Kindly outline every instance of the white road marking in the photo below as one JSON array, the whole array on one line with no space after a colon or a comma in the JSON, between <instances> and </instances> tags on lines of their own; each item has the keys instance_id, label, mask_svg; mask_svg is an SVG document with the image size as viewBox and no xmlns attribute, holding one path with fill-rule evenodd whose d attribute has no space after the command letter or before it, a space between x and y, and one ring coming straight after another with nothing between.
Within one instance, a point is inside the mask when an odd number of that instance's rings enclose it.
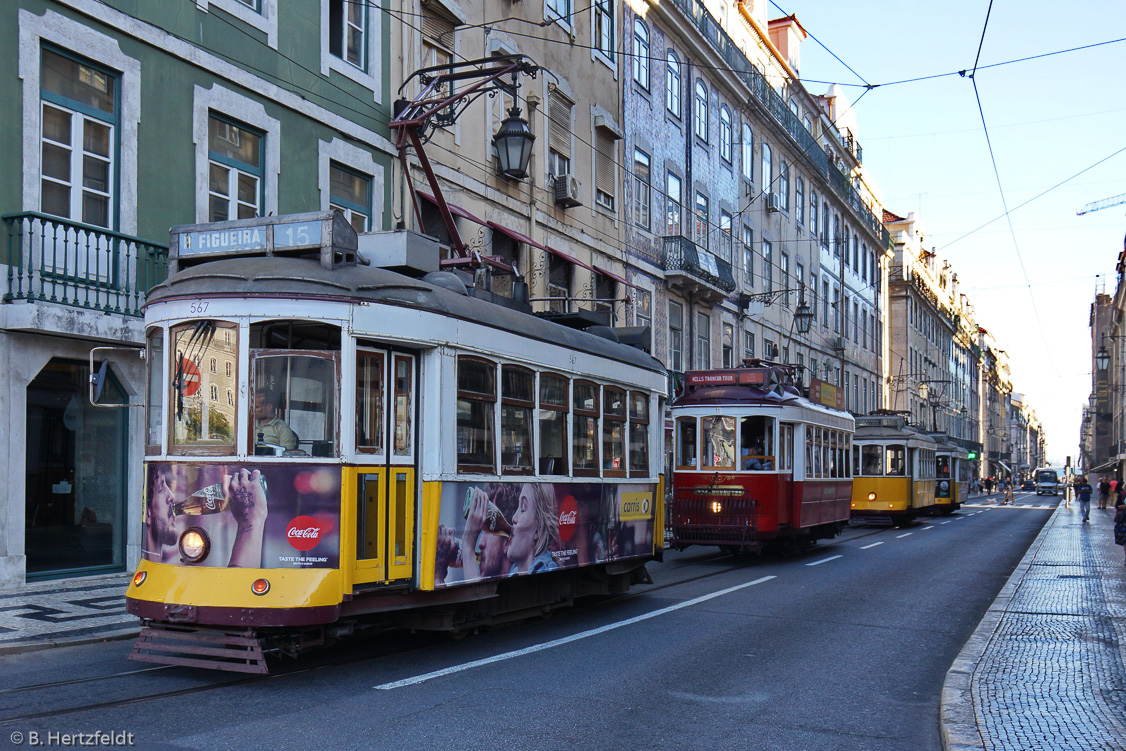
<instances>
[{"instance_id":1,"label":"white road marking","mask_svg":"<svg viewBox=\"0 0 1126 751\"><path fill-rule=\"evenodd\" d=\"M933 524L932 526L929 526L922 528L922 532L923 531L929 530L934 528Z\"/></svg>"},{"instance_id":2,"label":"white road marking","mask_svg":"<svg viewBox=\"0 0 1126 751\"><path fill-rule=\"evenodd\" d=\"M841 555L837 555L826 558L811 563L805 564L808 566L814 566L822 564L833 560L838 559L844 557Z\"/></svg>"},{"instance_id":3,"label":"white road marking","mask_svg":"<svg viewBox=\"0 0 1126 751\"><path fill-rule=\"evenodd\" d=\"M913 533L908 532L897 536L896 539L900 539L913 534Z\"/></svg>"},{"instance_id":4,"label":"white road marking","mask_svg":"<svg viewBox=\"0 0 1126 751\"><path fill-rule=\"evenodd\" d=\"M967 518L963 516L959 516L953 518L954 521L961 520L965 518Z\"/></svg>"},{"instance_id":5,"label":"white road marking","mask_svg":"<svg viewBox=\"0 0 1126 751\"><path fill-rule=\"evenodd\" d=\"M776 578L775 576L768 576L695 598L678 604L660 609L635 617L544 643L447 668L394 682L377 685L372 688L379 690L387 690L419 684L433 679L564 645L576 641L594 636L705 602Z\"/></svg>"},{"instance_id":6,"label":"white road marking","mask_svg":"<svg viewBox=\"0 0 1126 751\"><path fill-rule=\"evenodd\" d=\"M881 542L877 542L864 546L863 545L860 549L864 550L878 546L883 544L882 540Z\"/></svg>"},{"instance_id":7,"label":"white road marking","mask_svg":"<svg viewBox=\"0 0 1126 751\"><path fill-rule=\"evenodd\" d=\"M939 524L943 525L951 523L952 520L947 520L939 523Z\"/></svg>"}]
</instances>

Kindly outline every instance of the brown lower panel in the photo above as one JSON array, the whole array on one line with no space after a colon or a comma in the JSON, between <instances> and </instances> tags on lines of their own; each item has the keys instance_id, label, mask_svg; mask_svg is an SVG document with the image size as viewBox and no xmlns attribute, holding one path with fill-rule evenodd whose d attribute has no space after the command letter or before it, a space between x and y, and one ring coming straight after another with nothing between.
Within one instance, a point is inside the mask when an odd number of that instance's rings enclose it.
<instances>
[{"instance_id":1,"label":"brown lower panel","mask_svg":"<svg viewBox=\"0 0 1126 751\"><path fill-rule=\"evenodd\" d=\"M169 623L248 627L267 627L306 626L332 623L338 620L340 613L340 605L282 609L278 608L242 608L180 605L127 598L127 611L144 619Z\"/></svg>"}]
</instances>

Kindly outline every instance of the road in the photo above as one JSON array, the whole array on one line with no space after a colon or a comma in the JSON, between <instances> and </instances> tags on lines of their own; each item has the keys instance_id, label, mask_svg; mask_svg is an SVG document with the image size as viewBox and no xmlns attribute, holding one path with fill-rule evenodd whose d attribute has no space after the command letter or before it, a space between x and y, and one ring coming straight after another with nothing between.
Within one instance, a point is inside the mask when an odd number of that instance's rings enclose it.
<instances>
[{"instance_id":1,"label":"road","mask_svg":"<svg viewBox=\"0 0 1126 751\"><path fill-rule=\"evenodd\" d=\"M291 666L292 672L261 678L127 662L128 641L9 656L0 661L0 748L10 747L12 733L40 733L133 732L139 749L373 748L378 749L497 748L525 749L753 748L804 751L850 749L939 750L939 697L945 672L1059 500L1021 493L1016 507L968 506L955 515L896 529L857 527L803 555L742 560L708 548L690 548L649 567L655 581L621 598L581 605L553 617L454 641L429 635L396 635L339 647Z\"/></svg>"}]
</instances>

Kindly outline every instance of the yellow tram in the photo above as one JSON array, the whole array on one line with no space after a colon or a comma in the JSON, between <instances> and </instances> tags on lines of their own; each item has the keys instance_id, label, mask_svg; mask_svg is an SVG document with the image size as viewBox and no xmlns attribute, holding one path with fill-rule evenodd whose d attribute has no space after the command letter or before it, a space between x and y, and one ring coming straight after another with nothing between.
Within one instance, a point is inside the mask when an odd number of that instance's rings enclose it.
<instances>
[{"instance_id":1,"label":"yellow tram","mask_svg":"<svg viewBox=\"0 0 1126 751\"><path fill-rule=\"evenodd\" d=\"M473 286L473 277L440 270L438 243L418 234L400 231L356 235L337 211L172 228L169 279L152 290L145 307L148 375L143 552L127 595L127 609L144 620L132 659L262 673L269 653L292 654L362 629L404 628L458 631L539 614L582 595L620 591L645 576L644 563L661 554L663 521L660 434L667 375L655 358L618 340L605 325L582 329L532 315L527 304Z\"/></svg>"},{"instance_id":2,"label":"yellow tram","mask_svg":"<svg viewBox=\"0 0 1126 751\"><path fill-rule=\"evenodd\" d=\"M907 424L902 416L895 414L859 416L853 440L853 457L857 472L853 478L851 511L853 522L895 525L908 523L921 514L932 513L936 504L935 493L937 442L928 435Z\"/></svg>"},{"instance_id":3,"label":"yellow tram","mask_svg":"<svg viewBox=\"0 0 1126 751\"><path fill-rule=\"evenodd\" d=\"M968 501L971 471L968 452L955 444L947 441L939 443L936 454L935 513L948 515L956 511Z\"/></svg>"}]
</instances>

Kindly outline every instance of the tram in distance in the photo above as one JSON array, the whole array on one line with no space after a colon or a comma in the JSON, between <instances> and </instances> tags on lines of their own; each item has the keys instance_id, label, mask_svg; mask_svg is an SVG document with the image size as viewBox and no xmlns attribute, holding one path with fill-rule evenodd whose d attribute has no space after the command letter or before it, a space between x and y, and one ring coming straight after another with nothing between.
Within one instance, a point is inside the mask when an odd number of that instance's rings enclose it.
<instances>
[{"instance_id":1,"label":"tram in distance","mask_svg":"<svg viewBox=\"0 0 1126 751\"><path fill-rule=\"evenodd\" d=\"M849 523L851 490L850 448L855 421L843 408L843 393L814 379L806 396L800 391L793 367L750 359L743 368L686 372L684 389L671 404L675 435L672 503L669 512L671 536L668 545L679 550L691 545L716 545L736 553L761 551L765 546L783 544L802 546L836 536Z\"/></svg>"},{"instance_id":2,"label":"tram in distance","mask_svg":"<svg viewBox=\"0 0 1126 751\"><path fill-rule=\"evenodd\" d=\"M968 451L948 441L942 441L942 436L934 436L939 442L936 452L936 466L935 501L934 512L941 515L948 515L958 510L969 498L971 470Z\"/></svg>"},{"instance_id":3,"label":"tram in distance","mask_svg":"<svg viewBox=\"0 0 1126 751\"><path fill-rule=\"evenodd\" d=\"M897 526L911 522L920 515L934 513L936 505L936 453L939 445L932 437L908 424L903 416L893 413L859 416L853 443L857 472L852 485L852 518L854 522Z\"/></svg>"},{"instance_id":4,"label":"tram in distance","mask_svg":"<svg viewBox=\"0 0 1126 751\"><path fill-rule=\"evenodd\" d=\"M413 232L356 234L337 211L172 228L169 278L150 292L145 308L148 366L143 551L127 595L127 608L144 620L131 659L248 672L267 672L266 657L320 646L357 631L396 628L457 632L537 615L584 595L620 592L647 576L643 565L663 553L663 496L659 441L667 377L661 364L639 349L619 343L607 327L583 330L533 316L526 302L505 304L439 267L437 242Z\"/></svg>"}]
</instances>

